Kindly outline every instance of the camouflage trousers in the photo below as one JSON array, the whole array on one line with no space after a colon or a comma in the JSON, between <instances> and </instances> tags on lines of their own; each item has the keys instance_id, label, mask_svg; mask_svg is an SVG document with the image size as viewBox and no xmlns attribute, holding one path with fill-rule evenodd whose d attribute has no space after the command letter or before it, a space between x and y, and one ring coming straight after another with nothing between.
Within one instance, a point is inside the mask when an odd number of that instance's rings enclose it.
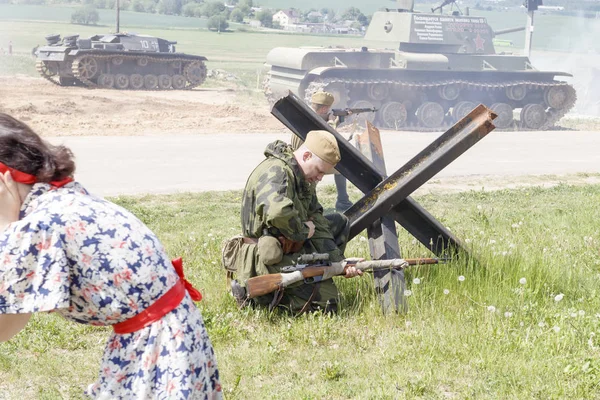
<instances>
[{"instance_id":1,"label":"camouflage trousers","mask_svg":"<svg viewBox=\"0 0 600 400\"><path fill-rule=\"evenodd\" d=\"M295 313L302 311L315 311L320 309L326 312L336 312L339 299L339 294L334 281L330 279L316 284L297 283L286 288L277 305ZM267 266L263 264L255 257L255 266L252 276L268 273L279 273L284 266L293 265L301 254L320 253L328 253L336 249L345 250L349 235L349 221L343 214L333 213L325 216L329 223L329 228L334 240L316 238L306 241L301 252L284 255L282 261L275 265ZM265 296L261 296L254 299L255 304L266 306L273 303L274 297L278 294L270 294ZM242 271L238 271L238 278L245 282Z\"/></svg>"}]
</instances>

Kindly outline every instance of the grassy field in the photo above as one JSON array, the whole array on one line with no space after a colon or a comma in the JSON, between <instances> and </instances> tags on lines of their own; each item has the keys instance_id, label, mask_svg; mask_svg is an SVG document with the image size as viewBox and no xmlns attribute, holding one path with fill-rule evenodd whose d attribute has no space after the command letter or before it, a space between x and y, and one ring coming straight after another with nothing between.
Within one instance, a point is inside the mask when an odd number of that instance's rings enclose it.
<instances>
[{"instance_id":1,"label":"grassy field","mask_svg":"<svg viewBox=\"0 0 600 400\"><path fill-rule=\"evenodd\" d=\"M415 268L407 270L409 312L404 315L383 316L373 291L372 277L338 281L343 297L339 316L311 315L293 318L288 315L255 310L238 311L233 300L225 291L225 278L220 266L220 248L222 240L239 232L239 192L116 198L116 202L129 209L156 231L172 256L184 256L191 281L202 290L205 299L199 303L218 357L225 393L228 399L584 399L599 398L600 360L600 262L597 255L600 248L600 186L557 186L549 189L533 188L492 192L476 191L454 194L421 196L416 199L462 239L479 261L479 266L461 263ZM54 315L36 315L25 331L9 343L0 345L0 399L79 399L84 387L94 380L108 330L71 324ZM399 241L406 257L429 256L427 251L402 231ZM358 237L348 245L347 256L367 256L366 238ZM325 206L332 207L335 188L324 187L320 194Z\"/></svg>"}]
</instances>

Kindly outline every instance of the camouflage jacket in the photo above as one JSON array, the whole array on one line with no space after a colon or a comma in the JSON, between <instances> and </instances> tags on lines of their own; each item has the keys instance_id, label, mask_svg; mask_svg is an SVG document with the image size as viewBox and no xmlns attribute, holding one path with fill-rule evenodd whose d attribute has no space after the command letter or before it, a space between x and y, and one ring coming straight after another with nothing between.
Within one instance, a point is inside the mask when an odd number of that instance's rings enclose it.
<instances>
[{"instance_id":1,"label":"camouflage jacket","mask_svg":"<svg viewBox=\"0 0 600 400\"><path fill-rule=\"evenodd\" d=\"M315 186L308 183L294 157L292 148L282 141L278 140L266 146L265 153L266 159L257 166L248 179L243 195L241 213L241 223L244 236L256 238L261 237L265 228L274 236L282 235L291 240L298 241L305 241L308 237L309 229L303 222L311 220L315 223L315 233L311 239L333 239L327 219L323 215L323 209L317 198Z\"/></svg>"}]
</instances>

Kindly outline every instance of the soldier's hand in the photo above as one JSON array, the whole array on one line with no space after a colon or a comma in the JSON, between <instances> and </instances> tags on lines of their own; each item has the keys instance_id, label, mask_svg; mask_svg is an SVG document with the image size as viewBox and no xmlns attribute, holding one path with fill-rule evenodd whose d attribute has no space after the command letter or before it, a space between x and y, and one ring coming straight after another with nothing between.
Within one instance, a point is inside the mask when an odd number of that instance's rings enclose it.
<instances>
[{"instance_id":1,"label":"soldier's hand","mask_svg":"<svg viewBox=\"0 0 600 400\"><path fill-rule=\"evenodd\" d=\"M348 266L350 267L345 268L345 273L344 277L347 278L352 278L357 276L361 276L363 275L363 271L359 269L357 269L353 266Z\"/></svg>"},{"instance_id":2,"label":"soldier's hand","mask_svg":"<svg viewBox=\"0 0 600 400\"><path fill-rule=\"evenodd\" d=\"M308 237L309 239L314 235L315 231L315 226L313 221L307 221L303 223L309 228L309 232Z\"/></svg>"}]
</instances>

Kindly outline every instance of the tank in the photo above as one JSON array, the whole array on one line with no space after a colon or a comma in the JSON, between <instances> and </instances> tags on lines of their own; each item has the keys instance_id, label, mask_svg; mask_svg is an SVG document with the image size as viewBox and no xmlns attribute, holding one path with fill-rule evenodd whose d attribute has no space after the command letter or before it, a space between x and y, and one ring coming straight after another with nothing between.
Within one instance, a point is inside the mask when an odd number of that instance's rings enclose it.
<instances>
[{"instance_id":1,"label":"tank","mask_svg":"<svg viewBox=\"0 0 600 400\"><path fill-rule=\"evenodd\" d=\"M466 115L479 103L483 103L499 115L493 122L499 130L545 130L553 127L575 104L576 94L573 86L559 79L572 76L561 71L541 71L535 68L526 56L496 53L493 40L497 35L526 29L521 27L495 32L482 17L466 16L456 11L449 15L438 13L420 13L413 11L413 0L398 1L400 8L375 12L364 38L366 46L354 49L338 48L274 48L268 53L266 63L268 70L265 83L265 94L271 103L291 91L308 102L314 92L320 90L332 92L336 99L333 107L377 108L377 113L364 113L359 117L368 119L377 126L388 129L430 131L445 129Z\"/></svg>"},{"instance_id":2,"label":"tank","mask_svg":"<svg viewBox=\"0 0 600 400\"><path fill-rule=\"evenodd\" d=\"M55 84L63 86L81 85L91 88L103 88L125 90L182 90L191 89L203 83L206 77L205 57L175 52L175 42L152 36L120 33L116 34L95 35L88 38L81 38L77 35L66 36L61 39L59 35L46 35L46 45L38 48L36 52L36 67L41 76Z\"/></svg>"}]
</instances>

